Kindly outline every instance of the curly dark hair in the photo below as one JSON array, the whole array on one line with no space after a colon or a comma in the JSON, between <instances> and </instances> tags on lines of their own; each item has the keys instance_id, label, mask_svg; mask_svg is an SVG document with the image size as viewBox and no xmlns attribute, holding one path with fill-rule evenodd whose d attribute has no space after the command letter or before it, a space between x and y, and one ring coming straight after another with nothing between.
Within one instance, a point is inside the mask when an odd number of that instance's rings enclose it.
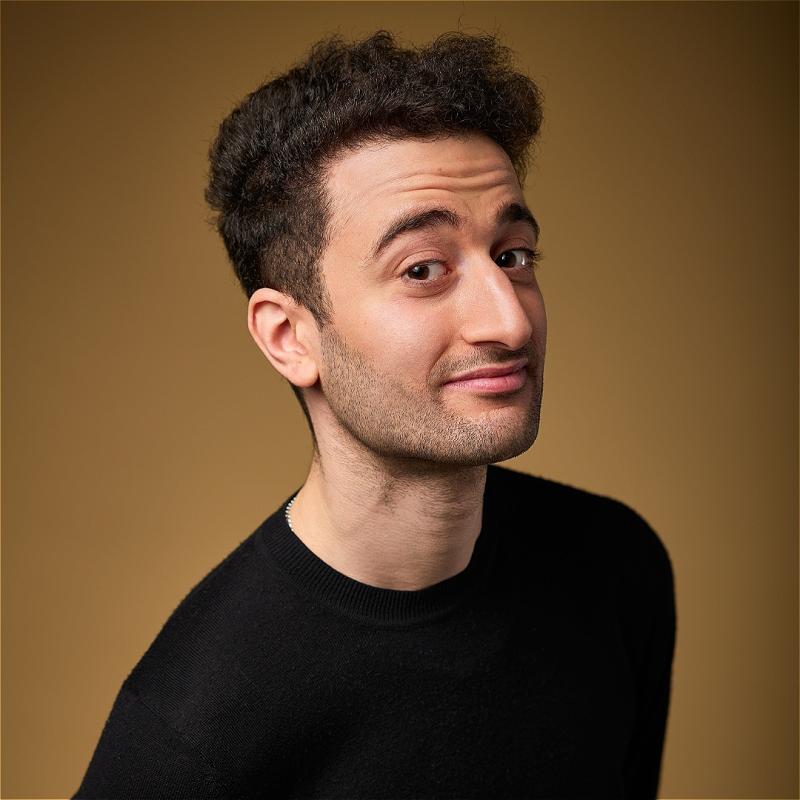
<instances>
[{"instance_id":1,"label":"curly dark hair","mask_svg":"<svg viewBox=\"0 0 800 800\"><path fill-rule=\"evenodd\" d=\"M389 31L379 30L363 40L349 43L336 34L314 44L306 60L267 82L246 97L222 123L209 153L210 169L205 199L217 213L215 220L239 282L249 299L258 288L268 286L284 293L311 312L320 327L331 322L331 306L318 263L329 237L330 203L324 184L324 170L343 150L378 140L412 138L428 140L466 132L481 132L496 142L508 155L522 184L527 167L530 149L542 122L542 95L533 81L513 68L511 51L493 36L449 32L420 48L400 48ZM307 417L311 421L300 391L293 387Z\"/></svg>"}]
</instances>

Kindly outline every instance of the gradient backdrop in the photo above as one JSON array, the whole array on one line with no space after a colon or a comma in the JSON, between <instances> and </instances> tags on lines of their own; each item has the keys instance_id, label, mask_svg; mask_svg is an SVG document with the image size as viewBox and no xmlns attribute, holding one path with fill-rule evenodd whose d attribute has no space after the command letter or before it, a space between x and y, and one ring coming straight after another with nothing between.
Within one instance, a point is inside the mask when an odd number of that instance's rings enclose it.
<instances>
[{"instance_id":1,"label":"gradient backdrop","mask_svg":"<svg viewBox=\"0 0 800 800\"><path fill-rule=\"evenodd\" d=\"M359 37L383 26L414 43L448 30L497 31L546 93L546 123L525 193L543 229L541 282L550 322L540 436L532 450L507 465L622 499L642 514L662 536L676 572L678 635L661 792L667 798L788 798L797 796L797 431L798 5L794 3L71 3L2 3L3 193L3 704L3 798L66 797L76 789L123 679L187 592L302 483L311 456L306 424L292 394L258 350L246 330L246 305L203 204L207 149L222 117L267 76L284 70L327 32Z\"/></svg>"}]
</instances>

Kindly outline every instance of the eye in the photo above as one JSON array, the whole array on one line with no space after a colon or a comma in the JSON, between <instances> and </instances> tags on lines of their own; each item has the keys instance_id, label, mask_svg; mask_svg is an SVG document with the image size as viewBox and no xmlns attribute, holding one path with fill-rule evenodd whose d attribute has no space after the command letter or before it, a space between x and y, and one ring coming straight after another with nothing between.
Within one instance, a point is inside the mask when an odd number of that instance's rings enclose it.
<instances>
[{"instance_id":1,"label":"eye","mask_svg":"<svg viewBox=\"0 0 800 800\"><path fill-rule=\"evenodd\" d=\"M406 270L405 274L412 282L421 283L425 283L436 280L447 272L442 263L437 261L430 261L416 264Z\"/></svg>"},{"instance_id":2,"label":"eye","mask_svg":"<svg viewBox=\"0 0 800 800\"><path fill-rule=\"evenodd\" d=\"M495 260L498 265L505 268L510 268L533 269L539 262L541 257L541 253L538 249L518 248L503 251Z\"/></svg>"}]
</instances>

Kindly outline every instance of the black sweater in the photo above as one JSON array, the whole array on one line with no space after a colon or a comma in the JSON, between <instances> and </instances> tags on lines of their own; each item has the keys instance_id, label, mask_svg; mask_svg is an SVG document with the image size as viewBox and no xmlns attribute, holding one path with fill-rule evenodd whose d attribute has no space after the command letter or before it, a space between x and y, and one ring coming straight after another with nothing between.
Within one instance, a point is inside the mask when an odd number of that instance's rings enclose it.
<instances>
[{"instance_id":1,"label":"black sweater","mask_svg":"<svg viewBox=\"0 0 800 800\"><path fill-rule=\"evenodd\" d=\"M338 573L308 549L286 524L283 504L187 594L121 686L76 798L437 798L655 798L668 710L675 635L673 568L661 539L636 512L616 500L497 466L488 467L482 529L467 569L431 587L410 591L376 588Z\"/></svg>"}]
</instances>

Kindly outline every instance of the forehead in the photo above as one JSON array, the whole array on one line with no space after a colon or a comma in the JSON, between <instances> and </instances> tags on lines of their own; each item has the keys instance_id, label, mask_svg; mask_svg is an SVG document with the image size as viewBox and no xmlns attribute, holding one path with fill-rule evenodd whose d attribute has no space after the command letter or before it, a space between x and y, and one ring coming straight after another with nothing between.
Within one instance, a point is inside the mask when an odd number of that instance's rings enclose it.
<instances>
[{"instance_id":1,"label":"forehead","mask_svg":"<svg viewBox=\"0 0 800 800\"><path fill-rule=\"evenodd\" d=\"M508 156L502 148L486 136L475 133L429 141L405 139L367 144L340 156L325 170L325 184L331 207L331 234L336 238L369 233L395 211L430 200L457 202L468 212L476 212L484 206L495 207L498 200L506 199L524 202L516 174Z\"/></svg>"}]
</instances>

